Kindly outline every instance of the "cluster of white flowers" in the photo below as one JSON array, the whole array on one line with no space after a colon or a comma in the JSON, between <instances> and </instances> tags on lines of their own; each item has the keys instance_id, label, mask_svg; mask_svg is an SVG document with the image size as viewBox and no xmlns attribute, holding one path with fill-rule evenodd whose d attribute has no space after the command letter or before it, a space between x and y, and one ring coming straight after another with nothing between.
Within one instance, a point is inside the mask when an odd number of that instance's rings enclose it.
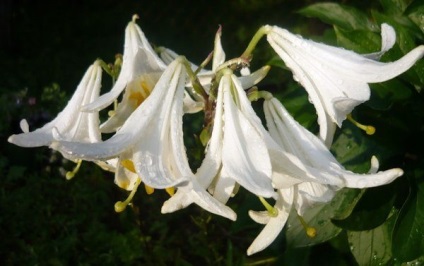
<instances>
[{"instance_id":1,"label":"cluster of white flowers","mask_svg":"<svg viewBox=\"0 0 424 266\"><path fill-rule=\"evenodd\" d=\"M26 121L22 119L21 126L24 133L10 136L9 142L25 147L47 146L58 151L66 158L76 162L93 161L105 169L115 173L115 182L118 186L132 192L128 199L115 205L117 211L123 210L142 182L150 193L155 189L166 189L170 197L162 206L162 213L173 212L194 203L212 213L236 220L236 213L226 205L227 201L238 192L240 186L259 197L268 210L263 212L248 212L254 221L267 225L246 252L250 255L262 250L272 243L283 228L292 209L301 216L317 203L329 202L340 188L365 188L388 184L404 173L398 168L377 172L378 162L373 158L369 174L355 174L345 169L329 151L336 126L340 126L353 109L371 97L368 83L386 81L408 70L424 53L424 46L419 46L395 62L383 63L375 60L394 45L396 37L394 30L389 25L382 25L382 51L374 54L364 55L304 39L276 26L265 26L260 29L245 52L238 58L226 61L221 42L221 28L216 34L213 54L199 67L166 48L153 49L135 21L136 15L126 28L122 68L111 91L99 97L102 75L102 62L98 59L89 68L65 109L53 121L30 133ZM292 71L295 79L306 89L318 114L319 136L314 135L293 119L281 103L268 92L254 90L255 99L264 98L265 127L253 109L246 91L263 79L270 68L266 66L250 74L249 66L252 50L260 38L266 35L270 45ZM190 168L184 144L183 127L183 114L204 111L205 154L201 166L195 172ZM122 92L121 100L110 113L109 119L100 125L99 112L118 100ZM274 198L275 206L270 206L263 198ZM109 139L102 139L102 133L115 133ZM211 70L202 69L209 61L213 61Z\"/></svg>"}]
</instances>

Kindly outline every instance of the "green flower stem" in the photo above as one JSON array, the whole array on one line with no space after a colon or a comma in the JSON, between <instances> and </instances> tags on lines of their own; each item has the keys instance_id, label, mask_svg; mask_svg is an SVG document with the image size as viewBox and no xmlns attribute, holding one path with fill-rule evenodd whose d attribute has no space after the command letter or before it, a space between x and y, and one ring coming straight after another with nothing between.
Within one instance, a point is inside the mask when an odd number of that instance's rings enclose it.
<instances>
[{"instance_id":1,"label":"green flower stem","mask_svg":"<svg viewBox=\"0 0 424 266\"><path fill-rule=\"evenodd\" d=\"M208 98L208 94L206 92L198 79L198 78L191 68L191 66L189 62L184 56L180 56L179 59L181 63L183 63L186 69L188 75L192 84L193 88L195 92L196 93L202 96L205 101L206 102Z\"/></svg>"},{"instance_id":2,"label":"green flower stem","mask_svg":"<svg viewBox=\"0 0 424 266\"><path fill-rule=\"evenodd\" d=\"M258 91L258 88L256 87L252 87L248 92L247 96L250 101L256 101L260 99L269 100L273 98L273 94L267 91Z\"/></svg>"},{"instance_id":3,"label":"green flower stem","mask_svg":"<svg viewBox=\"0 0 424 266\"><path fill-rule=\"evenodd\" d=\"M267 25L266 25L264 26L263 26L257 31L248 45L248 46L246 49L240 57L241 58L243 58L249 61L251 60L253 50L254 50L257 44L264 35L268 34L271 30L271 26Z\"/></svg>"},{"instance_id":4,"label":"green flower stem","mask_svg":"<svg viewBox=\"0 0 424 266\"><path fill-rule=\"evenodd\" d=\"M206 65L210 62L213 56L213 52L210 52L206 59L201 63L194 73L196 75L203 69L204 69Z\"/></svg>"}]
</instances>

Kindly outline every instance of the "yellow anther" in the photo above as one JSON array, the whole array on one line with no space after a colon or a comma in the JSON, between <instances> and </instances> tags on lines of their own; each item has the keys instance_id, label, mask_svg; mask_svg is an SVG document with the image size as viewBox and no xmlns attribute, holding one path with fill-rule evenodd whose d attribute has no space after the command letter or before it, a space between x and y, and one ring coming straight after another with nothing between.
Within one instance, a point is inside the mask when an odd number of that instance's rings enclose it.
<instances>
[{"instance_id":1,"label":"yellow anther","mask_svg":"<svg viewBox=\"0 0 424 266\"><path fill-rule=\"evenodd\" d=\"M108 116L111 117L115 115L118 103L118 102L115 98L114 105L114 109L109 111L108 112Z\"/></svg>"},{"instance_id":2,"label":"yellow anther","mask_svg":"<svg viewBox=\"0 0 424 266\"><path fill-rule=\"evenodd\" d=\"M134 173L136 173L135 166L134 168L134 163L130 160L129 159L125 159L120 162L123 167L130 171Z\"/></svg>"},{"instance_id":3,"label":"yellow anther","mask_svg":"<svg viewBox=\"0 0 424 266\"><path fill-rule=\"evenodd\" d=\"M154 193L154 188L151 187L145 184L144 186L145 188L146 193L149 195L152 195L150 194Z\"/></svg>"},{"instance_id":4,"label":"yellow anther","mask_svg":"<svg viewBox=\"0 0 424 266\"><path fill-rule=\"evenodd\" d=\"M307 236L311 238L315 238L317 234L317 230L313 227L308 227L306 230L306 232Z\"/></svg>"},{"instance_id":5,"label":"yellow anther","mask_svg":"<svg viewBox=\"0 0 424 266\"><path fill-rule=\"evenodd\" d=\"M268 203L263 197L259 197L260 200L262 204L263 204L267 211L269 216L272 217L276 217L278 214L278 210L279 209L275 208Z\"/></svg>"},{"instance_id":6,"label":"yellow anther","mask_svg":"<svg viewBox=\"0 0 424 266\"><path fill-rule=\"evenodd\" d=\"M371 135L373 135L374 134L376 130L375 127L369 125L366 127L366 131L365 129L366 134Z\"/></svg>"},{"instance_id":7,"label":"yellow anther","mask_svg":"<svg viewBox=\"0 0 424 266\"><path fill-rule=\"evenodd\" d=\"M134 100L135 102L136 107L138 107L145 99L141 93L139 92L134 92L130 94L129 98L130 100Z\"/></svg>"},{"instance_id":8,"label":"yellow anther","mask_svg":"<svg viewBox=\"0 0 424 266\"><path fill-rule=\"evenodd\" d=\"M124 211L127 206L131 201L135 194L140 183L141 183L141 179L139 178L138 177L134 185L133 189L130 194L125 201L119 201L115 203L114 208L116 212L120 212Z\"/></svg>"},{"instance_id":9,"label":"yellow anther","mask_svg":"<svg viewBox=\"0 0 424 266\"><path fill-rule=\"evenodd\" d=\"M165 189L167 193L171 196L173 196L175 193L175 188L173 187L169 187Z\"/></svg>"},{"instance_id":10,"label":"yellow anther","mask_svg":"<svg viewBox=\"0 0 424 266\"><path fill-rule=\"evenodd\" d=\"M370 125L364 125L358 122L352 118L351 114L349 114L348 116L347 114L347 119L351 122L356 126L366 132L366 134L371 135L373 135L374 134L376 130L375 127L374 127Z\"/></svg>"},{"instance_id":11,"label":"yellow anther","mask_svg":"<svg viewBox=\"0 0 424 266\"><path fill-rule=\"evenodd\" d=\"M317 232L316 228L309 226L303 218L303 217L299 215L297 216L305 231L306 235L310 238L315 238L317 234Z\"/></svg>"},{"instance_id":12,"label":"yellow anther","mask_svg":"<svg viewBox=\"0 0 424 266\"><path fill-rule=\"evenodd\" d=\"M72 171L68 171L66 174L66 179L69 180L73 178L78 171L81 165L82 161L83 160L77 160L76 165Z\"/></svg>"}]
</instances>

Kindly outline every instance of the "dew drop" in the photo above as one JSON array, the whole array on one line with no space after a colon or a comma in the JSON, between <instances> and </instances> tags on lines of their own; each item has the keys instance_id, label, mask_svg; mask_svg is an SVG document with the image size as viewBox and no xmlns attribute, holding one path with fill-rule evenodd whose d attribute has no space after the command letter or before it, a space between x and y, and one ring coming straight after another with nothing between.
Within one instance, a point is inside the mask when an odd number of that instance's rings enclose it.
<instances>
[{"instance_id":1,"label":"dew drop","mask_svg":"<svg viewBox=\"0 0 424 266\"><path fill-rule=\"evenodd\" d=\"M145 165L150 166L151 166L153 162L152 157L151 155L147 154L146 154L143 159Z\"/></svg>"}]
</instances>

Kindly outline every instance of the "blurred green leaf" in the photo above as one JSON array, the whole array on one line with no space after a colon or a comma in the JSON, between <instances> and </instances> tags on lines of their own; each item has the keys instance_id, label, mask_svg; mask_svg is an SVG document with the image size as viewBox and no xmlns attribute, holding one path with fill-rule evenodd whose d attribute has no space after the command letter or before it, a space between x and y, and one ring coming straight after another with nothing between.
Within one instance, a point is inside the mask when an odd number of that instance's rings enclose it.
<instances>
[{"instance_id":1,"label":"blurred green leaf","mask_svg":"<svg viewBox=\"0 0 424 266\"><path fill-rule=\"evenodd\" d=\"M394 188L393 184L389 185L367 189L348 217L342 220L333 219L332 221L335 225L344 229L355 231L371 230L384 223L392 209L396 194Z\"/></svg>"},{"instance_id":2,"label":"blurred green leaf","mask_svg":"<svg viewBox=\"0 0 424 266\"><path fill-rule=\"evenodd\" d=\"M368 106L376 110L386 110L390 108L394 103L407 101L412 95L411 91L406 84L397 79L393 79L386 82L381 83L371 84L371 95L370 100L365 103Z\"/></svg>"},{"instance_id":3,"label":"blurred green leaf","mask_svg":"<svg viewBox=\"0 0 424 266\"><path fill-rule=\"evenodd\" d=\"M393 256L400 261L405 262L416 259L424 254L424 184L423 180L424 174L424 169L419 169L414 172L417 177L418 185L412 181L411 192L400 212L398 220L396 222L393 238Z\"/></svg>"},{"instance_id":4,"label":"blurred green leaf","mask_svg":"<svg viewBox=\"0 0 424 266\"><path fill-rule=\"evenodd\" d=\"M390 15L398 15L403 13L408 6L410 1L412 0L380 0L380 2L384 10L384 13Z\"/></svg>"},{"instance_id":5,"label":"blurred green leaf","mask_svg":"<svg viewBox=\"0 0 424 266\"><path fill-rule=\"evenodd\" d=\"M396 216L394 215L380 226L372 230L366 231L360 231L356 232L350 231L348 233L348 239L351 249L351 251L359 265L383 265L388 262L391 258L391 232L393 228Z\"/></svg>"},{"instance_id":6,"label":"blurred green leaf","mask_svg":"<svg viewBox=\"0 0 424 266\"><path fill-rule=\"evenodd\" d=\"M424 5L421 0L415 0L409 5L405 13L406 13L411 20L420 28L422 33L424 34L424 15L423 17L424 11Z\"/></svg>"},{"instance_id":7,"label":"blurred green leaf","mask_svg":"<svg viewBox=\"0 0 424 266\"><path fill-rule=\"evenodd\" d=\"M329 24L332 24L341 28L348 30L364 30L375 31L377 28L373 22L369 20L366 14L359 10L355 8L335 3L318 3L306 7L298 11L301 14L308 17L312 17L317 18Z\"/></svg>"}]
</instances>

